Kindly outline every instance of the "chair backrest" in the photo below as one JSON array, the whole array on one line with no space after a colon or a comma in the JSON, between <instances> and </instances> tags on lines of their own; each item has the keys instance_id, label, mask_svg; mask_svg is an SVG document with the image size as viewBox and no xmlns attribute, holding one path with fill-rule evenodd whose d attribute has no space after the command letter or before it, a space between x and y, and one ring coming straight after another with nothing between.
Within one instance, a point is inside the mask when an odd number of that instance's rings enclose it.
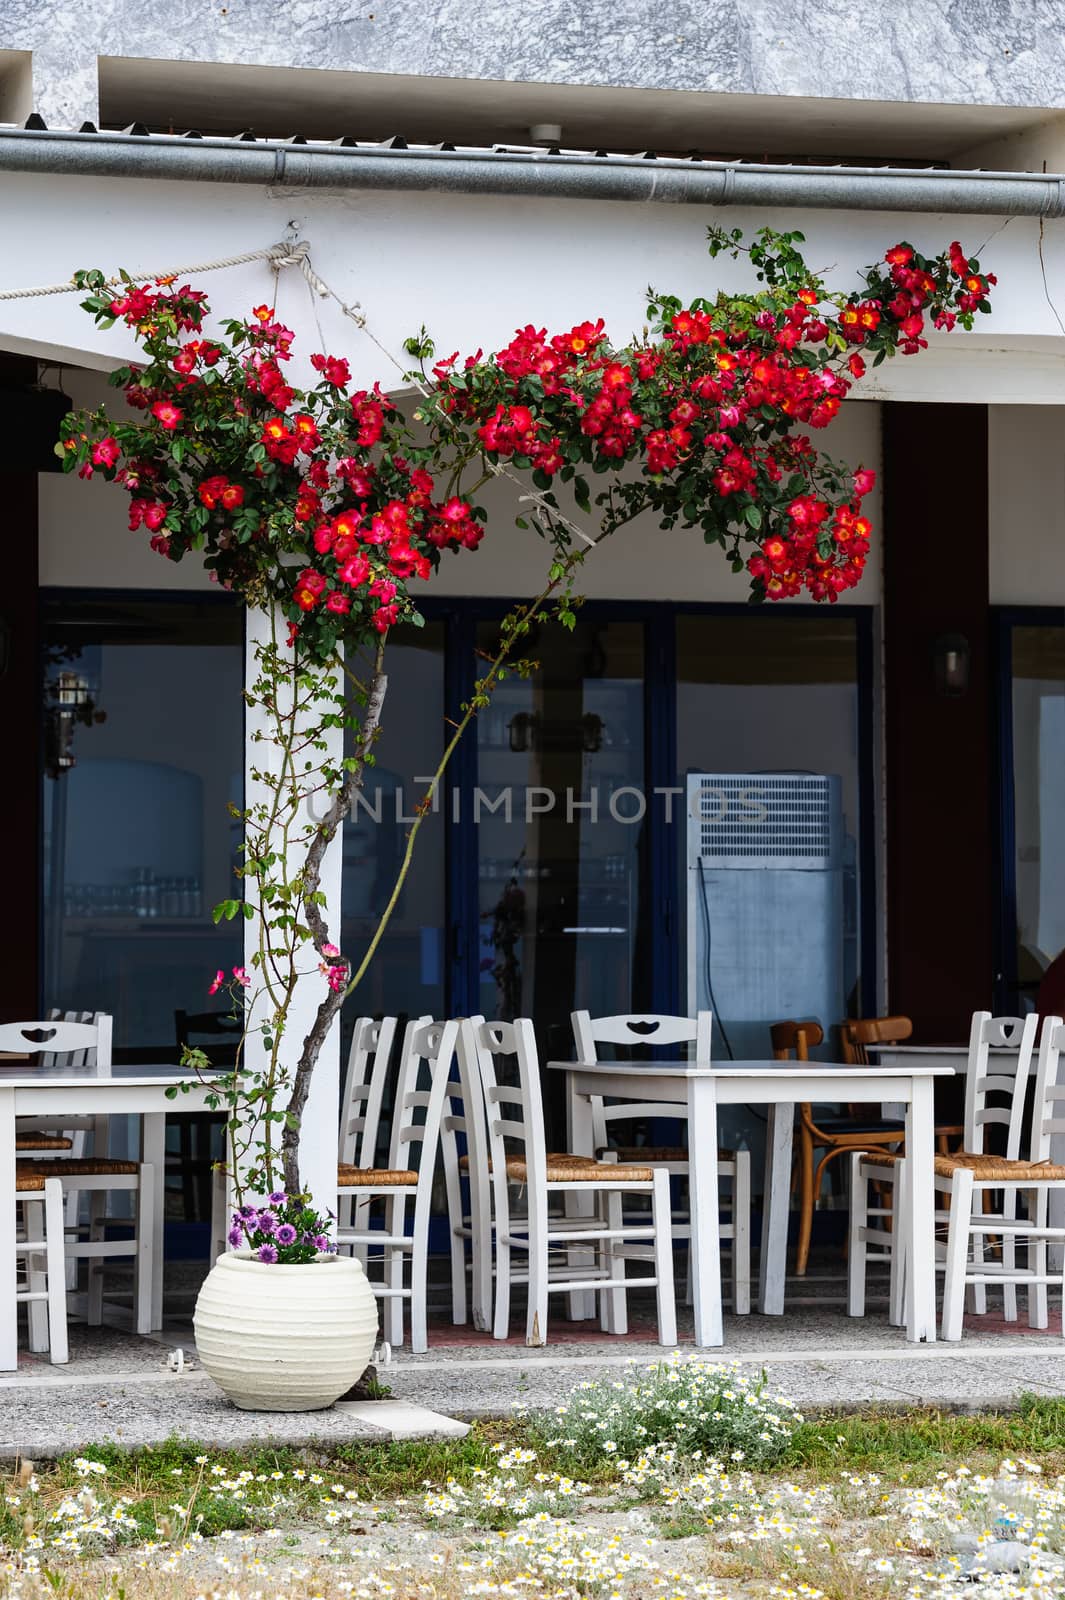
<instances>
[{"instance_id":1,"label":"chair backrest","mask_svg":"<svg viewBox=\"0 0 1065 1600\"><path fill-rule=\"evenodd\" d=\"M820 1023L814 1019L781 1021L770 1025L770 1036L773 1059L785 1061L793 1058L799 1061L809 1061L809 1049L819 1047L824 1041L824 1032Z\"/></svg>"},{"instance_id":2,"label":"chair backrest","mask_svg":"<svg viewBox=\"0 0 1065 1600\"><path fill-rule=\"evenodd\" d=\"M593 1018L585 1009L571 1013L577 1061L595 1061L601 1058L597 1045L608 1044L641 1047L694 1044L693 1061L703 1065L710 1065L712 1049L712 1012L700 1010L694 1018L659 1014L623 1014ZM684 1114L676 1104L625 1101L611 1105L601 1096L591 1096L590 1103L594 1149L598 1152L608 1147L608 1124L619 1121L632 1122L654 1117L677 1119Z\"/></svg>"},{"instance_id":3,"label":"chair backrest","mask_svg":"<svg viewBox=\"0 0 1065 1600\"><path fill-rule=\"evenodd\" d=\"M427 1219L444 1106L457 1040L459 1024L455 1021L442 1022L417 1020L408 1021L401 1046L389 1151L389 1166L393 1169L417 1169L416 1214ZM415 1144L419 1147L417 1163L412 1158Z\"/></svg>"},{"instance_id":4,"label":"chair backrest","mask_svg":"<svg viewBox=\"0 0 1065 1600\"><path fill-rule=\"evenodd\" d=\"M1025 1017L996 1017L986 1011L973 1013L966 1072L964 1130L964 1149L973 1153L984 1152L984 1130L989 1126L1004 1126L1007 1130L1005 1155L1010 1160L1020 1156L1025 1120L1025 1100L1039 1020L1034 1012ZM998 1049L1017 1053L1006 1057L992 1055Z\"/></svg>"},{"instance_id":5,"label":"chair backrest","mask_svg":"<svg viewBox=\"0 0 1065 1600\"><path fill-rule=\"evenodd\" d=\"M361 1016L355 1023L350 1046L342 1096L339 1137L339 1161L347 1165L369 1168L376 1164L376 1153L383 1101L397 1023L396 1017L385 1017L379 1020ZM432 1020L426 1016L417 1020L423 1024Z\"/></svg>"},{"instance_id":6,"label":"chair backrest","mask_svg":"<svg viewBox=\"0 0 1065 1600\"><path fill-rule=\"evenodd\" d=\"M855 1065L869 1065L867 1046L899 1044L911 1037L913 1029L912 1020L900 1015L883 1017L845 1020L840 1024L840 1039L844 1063Z\"/></svg>"},{"instance_id":7,"label":"chair backrest","mask_svg":"<svg viewBox=\"0 0 1065 1600\"><path fill-rule=\"evenodd\" d=\"M701 1063L710 1063L712 1015L710 1011L699 1011L695 1018L657 1014L623 1014L592 1018L587 1010L576 1010L571 1015L578 1060L593 1061L599 1059L597 1045L603 1043L628 1045L632 1047L667 1046L684 1043L695 1044L694 1060Z\"/></svg>"},{"instance_id":8,"label":"chair backrest","mask_svg":"<svg viewBox=\"0 0 1065 1600\"><path fill-rule=\"evenodd\" d=\"M453 1071L447 1084L441 1130L441 1150L450 1204L455 1215L460 1213L462 1157L466 1158L465 1171L469 1181L471 1214L487 1194L489 1175L489 1141L483 1083L473 1025L484 1023L481 1016L460 1025L456 1053L457 1071Z\"/></svg>"},{"instance_id":9,"label":"chair backrest","mask_svg":"<svg viewBox=\"0 0 1065 1600\"><path fill-rule=\"evenodd\" d=\"M1043 1018L1037 1069L1033 1107L1030 1159L1037 1162L1051 1158L1051 1136L1065 1134L1065 1086L1059 1082L1061 1059L1065 1051L1065 1024L1059 1016L1048 1015Z\"/></svg>"},{"instance_id":10,"label":"chair backrest","mask_svg":"<svg viewBox=\"0 0 1065 1600\"><path fill-rule=\"evenodd\" d=\"M484 1097L493 1188L495 1194L497 1226L509 1215L506 1165L508 1157L519 1156L525 1161L529 1212L546 1211L546 1140L538 1059L532 1020L520 1017L513 1022L487 1021L480 1016L468 1019L462 1024L467 1033L466 1055L477 1062Z\"/></svg>"},{"instance_id":11,"label":"chair backrest","mask_svg":"<svg viewBox=\"0 0 1065 1600\"><path fill-rule=\"evenodd\" d=\"M37 1056L39 1065L51 1068L94 1069L98 1076L110 1077L112 1066L112 1017L105 1013L70 1013L38 1021L0 1024L0 1052L27 1053Z\"/></svg>"}]
</instances>

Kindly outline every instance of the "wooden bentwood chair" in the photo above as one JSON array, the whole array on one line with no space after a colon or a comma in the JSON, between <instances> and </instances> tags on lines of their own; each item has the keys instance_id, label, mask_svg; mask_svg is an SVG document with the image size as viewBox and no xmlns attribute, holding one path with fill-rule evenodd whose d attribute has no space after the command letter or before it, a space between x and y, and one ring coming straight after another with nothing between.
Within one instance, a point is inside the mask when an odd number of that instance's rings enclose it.
<instances>
[{"instance_id":1,"label":"wooden bentwood chair","mask_svg":"<svg viewBox=\"0 0 1065 1600\"><path fill-rule=\"evenodd\" d=\"M843 1113L816 1112L809 1103L800 1105L798 1136L799 1148L800 1221L795 1274L804 1276L808 1265L813 1216L826 1167L833 1160L856 1151L903 1148L904 1122L881 1116L878 1106L848 1106ZM867 1053L867 1047L900 1043L912 1035L912 1022L905 1016L846 1020L839 1025L843 1061L850 1065L875 1065ZM809 1050L823 1044L824 1032L819 1022L811 1020L779 1022L770 1027L774 1059L809 1060ZM962 1128L936 1125L937 1152L947 1154L952 1139L961 1138ZM815 1165L815 1151L824 1152Z\"/></svg>"}]
</instances>

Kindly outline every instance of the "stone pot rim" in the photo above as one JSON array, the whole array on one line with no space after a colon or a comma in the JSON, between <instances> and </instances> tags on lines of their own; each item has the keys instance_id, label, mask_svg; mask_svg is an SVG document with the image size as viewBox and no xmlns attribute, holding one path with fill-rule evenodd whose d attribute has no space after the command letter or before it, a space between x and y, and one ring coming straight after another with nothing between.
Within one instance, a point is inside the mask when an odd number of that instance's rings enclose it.
<instances>
[{"instance_id":1,"label":"stone pot rim","mask_svg":"<svg viewBox=\"0 0 1065 1600\"><path fill-rule=\"evenodd\" d=\"M245 1270L250 1269L274 1275L304 1272L310 1268L334 1264L346 1265L355 1268L361 1273L363 1269L360 1261L355 1257L341 1256L335 1253L319 1253L311 1261L294 1263L264 1262L255 1259L247 1248L223 1252L216 1259L215 1266L224 1265L228 1268Z\"/></svg>"}]
</instances>

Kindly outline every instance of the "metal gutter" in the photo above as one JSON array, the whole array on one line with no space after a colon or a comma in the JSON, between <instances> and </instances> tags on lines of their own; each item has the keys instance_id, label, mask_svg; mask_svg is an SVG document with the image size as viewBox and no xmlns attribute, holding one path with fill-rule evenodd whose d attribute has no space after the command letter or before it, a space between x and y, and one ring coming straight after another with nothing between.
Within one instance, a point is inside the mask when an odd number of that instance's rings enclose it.
<instances>
[{"instance_id":1,"label":"metal gutter","mask_svg":"<svg viewBox=\"0 0 1065 1600\"><path fill-rule=\"evenodd\" d=\"M717 206L787 207L1060 218L1065 215L1065 176L1036 173L771 165L584 152L404 146L400 140L388 145L275 141L99 131L72 132L31 128L0 128L0 171L241 184L290 189L350 189L456 193Z\"/></svg>"}]
</instances>

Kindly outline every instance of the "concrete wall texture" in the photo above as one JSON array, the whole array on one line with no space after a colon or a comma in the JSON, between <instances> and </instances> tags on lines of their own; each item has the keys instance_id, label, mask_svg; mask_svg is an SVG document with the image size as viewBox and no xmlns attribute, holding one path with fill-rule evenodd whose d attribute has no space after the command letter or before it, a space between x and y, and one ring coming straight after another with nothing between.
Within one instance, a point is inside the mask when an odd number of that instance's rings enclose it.
<instances>
[{"instance_id":1,"label":"concrete wall texture","mask_svg":"<svg viewBox=\"0 0 1065 1600\"><path fill-rule=\"evenodd\" d=\"M525 8L497 0L442 0L428 8L416 0L228 0L177 0L163 8L137 0L1 0L0 50L32 53L32 98L51 126L75 126L98 115L98 58L221 63L433 77L828 99L1065 109L1065 7L1060 0L931 0L882 8L874 16L844 0L582 0L541 0Z\"/></svg>"}]
</instances>

